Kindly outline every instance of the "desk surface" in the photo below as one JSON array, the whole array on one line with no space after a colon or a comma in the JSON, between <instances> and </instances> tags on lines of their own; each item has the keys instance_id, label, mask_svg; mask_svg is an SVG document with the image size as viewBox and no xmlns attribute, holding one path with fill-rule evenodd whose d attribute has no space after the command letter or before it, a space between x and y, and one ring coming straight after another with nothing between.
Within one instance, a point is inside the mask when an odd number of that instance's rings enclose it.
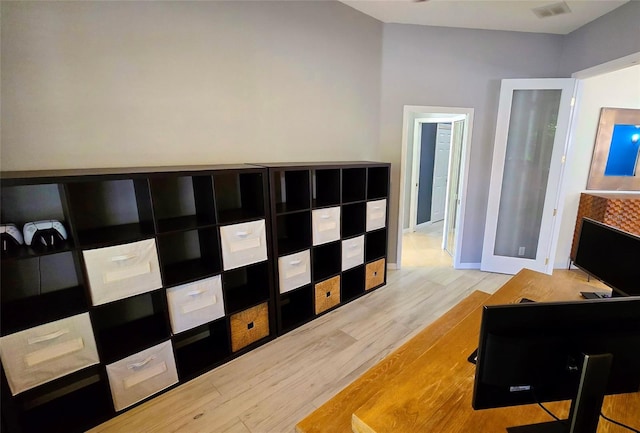
<instances>
[{"instance_id":1,"label":"desk surface","mask_svg":"<svg viewBox=\"0 0 640 433\"><path fill-rule=\"evenodd\" d=\"M435 323L427 328L296 426L299 433L350 431L342 424L327 428L327 423L322 421L323 417L344 420L344 412L353 411L351 427L355 433L472 432L504 432L507 426L550 421L550 417L535 405L474 411L471 404L475 367L466 360L477 345L482 311L476 298L466 302L466 308L458 306L444 317L449 322L455 321L444 334L436 335L434 341L428 341L428 335L433 334ZM579 291L594 289L574 280L553 277L526 270L514 277L492 296L481 302L487 305L513 303L524 297L539 301L550 301L580 299ZM637 427L640 422L640 393L606 397L602 412L614 419ZM622 428L601 420L598 433L626 432ZM568 402L546 405L561 417L567 417ZM415 342L417 338L423 338L424 342ZM441 324L440 329L447 329Z\"/></svg>"},{"instance_id":2,"label":"desk surface","mask_svg":"<svg viewBox=\"0 0 640 433\"><path fill-rule=\"evenodd\" d=\"M399 373L416 358L426 351L440 338L452 329L465 317L489 299L490 295L483 292L475 291L462 301L398 349L370 369L344 389L296 425L297 433L352 433L351 425L353 412L363 405L380 390L380 386L386 382L387 378Z\"/></svg>"}]
</instances>

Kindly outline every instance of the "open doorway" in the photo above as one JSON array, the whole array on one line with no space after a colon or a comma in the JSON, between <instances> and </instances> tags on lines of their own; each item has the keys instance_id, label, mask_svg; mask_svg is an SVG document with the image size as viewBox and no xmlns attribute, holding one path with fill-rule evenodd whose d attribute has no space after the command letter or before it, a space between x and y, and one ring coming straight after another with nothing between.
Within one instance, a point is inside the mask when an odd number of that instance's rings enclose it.
<instances>
[{"instance_id":1,"label":"open doorway","mask_svg":"<svg viewBox=\"0 0 640 433\"><path fill-rule=\"evenodd\" d=\"M460 244L462 223L464 219L464 200L466 189L467 163L470 146L473 108L411 106L405 106L404 111L401 174L401 191L399 203L398 257L400 266L420 266L428 264L460 267Z\"/></svg>"},{"instance_id":2,"label":"open doorway","mask_svg":"<svg viewBox=\"0 0 640 433\"><path fill-rule=\"evenodd\" d=\"M413 232L425 229L431 225L443 221L446 197L446 186L452 143L452 123L419 118L415 120L414 130L412 175L409 214L408 227L404 227L404 232Z\"/></svg>"}]
</instances>

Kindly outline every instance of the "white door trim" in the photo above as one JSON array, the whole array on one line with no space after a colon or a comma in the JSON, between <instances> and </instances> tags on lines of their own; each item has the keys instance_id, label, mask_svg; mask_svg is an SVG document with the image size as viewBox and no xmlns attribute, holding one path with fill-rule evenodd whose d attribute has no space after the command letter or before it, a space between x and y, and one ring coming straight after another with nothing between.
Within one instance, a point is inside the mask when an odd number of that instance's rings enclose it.
<instances>
[{"instance_id":1,"label":"white door trim","mask_svg":"<svg viewBox=\"0 0 640 433\"><path fill-rule=\"evenodd\" d=\"M447 230L443 233L442 244L442 250L447 251L450 255L454 255L449 251L447 249L447 240L449 228L449 218L450 200L454 198L457 202L457 197L452 197L449 195L450 187L450 183L453 178L451 175L454 161L453 160L454 133L456 122L462 121L463 122L460 140L461 147L464 139L465 116L461 116L461 118L454 119L451 123L451 131L450 150L448 172L447 185L446 183L447 193L445 196L445 221L443 230ZM461 178L459 174L458 178L460 182ZM462 148L460 152L462 159ZM459 166L458 171L463 167ZM455 237L455 230L454 235Z\"/></svg>"},{"instance_id":2,"label":"white door trim","mask_svg":"<svg viewBox=\"0 0 640 433\"><path fill-rule=\"evenodd\" d=\"M409 228L404 230L405 233L415 232L419 228L425 227L431 224L431 219L421 224L417 224L417 213L418 205L417 205L419 190L419 178L422 134L422 124L427 123L445 123L460 120L465 120L466 116L462 115L451 117L419 117L415 118L413 127L413 155L411 175L412 174L411 184ZM402 183L404 184L404 178Z\"/></svg>"},{"instance_id":3,"label":"white door trim","mask_svg":"<svg viewBox=\"0 0 640 433\"><path fill-rule=\"evenodd\" d=\"M466 120L463 132L459 195L460 203L455 232L456 242L455 253L453 259L453 267L459 269L465 266L460 260L464 226L464 221L468 183L469 159L470 155L474 109L462 107L417 106L406 105L403 110L403 123L400 172L400 193L398 205L397 252L396 250L397 267L400 268L402 248L402 238L404 223L404 210L407 197L406 187L407 157L409 146L409 140L414 140L414 124L416 119L420 118L431 119L438 121Z\"/></svg>"}]
</instances>

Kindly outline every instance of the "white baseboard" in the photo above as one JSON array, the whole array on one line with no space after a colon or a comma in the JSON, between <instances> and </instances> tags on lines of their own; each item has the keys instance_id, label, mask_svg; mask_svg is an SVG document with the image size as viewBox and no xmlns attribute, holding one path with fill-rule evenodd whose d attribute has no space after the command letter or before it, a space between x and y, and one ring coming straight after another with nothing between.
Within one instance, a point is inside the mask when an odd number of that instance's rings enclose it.
<instances>
[{"instance_id":1,"label":"white baseboard","mask_svg":"<svg viewBox=\"0 0 640 433\"><path fill-rule=\"evenodd\" d=\"M456 268L454 265L454 269L473 269L477 270L480 269L480 263L460 263Z\"/></svg>"},{"instance_id":2,"label":"white baseboard","mask_svg":"<svg viewBox=\"0 0 640 433\"><path fill-rule=\"evenodd\" d=\"M459 269L463 270L468 269L480 269L480 263L461 263L458 267L454 267L454 269ZM396 264L398 263L388 263L387 265L387 269L390 270L396 270L401 268Z\"/></svg>"}]
</instances>

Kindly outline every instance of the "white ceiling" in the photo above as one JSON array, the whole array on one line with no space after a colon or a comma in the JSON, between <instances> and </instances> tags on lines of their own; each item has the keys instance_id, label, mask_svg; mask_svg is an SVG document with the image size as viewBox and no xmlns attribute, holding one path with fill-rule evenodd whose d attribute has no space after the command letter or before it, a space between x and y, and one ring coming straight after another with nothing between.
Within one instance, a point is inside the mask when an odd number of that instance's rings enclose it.
<instances>
[{"instance_id":1,"label":"white ceiling","mask_svg":"<svg viewBox=\"0 0 640 433\"><path fill-rule=\"evenodd\" d=\"M566 0L570 13L540 19L530 9L557 3L558 0L537 1L533 0L429 0L425 1L405 0L338 0L352 7L383 22L465 28L560 34L567 34L609 12L628 2L630 0Z\"/></svg>"}]
</instances>

